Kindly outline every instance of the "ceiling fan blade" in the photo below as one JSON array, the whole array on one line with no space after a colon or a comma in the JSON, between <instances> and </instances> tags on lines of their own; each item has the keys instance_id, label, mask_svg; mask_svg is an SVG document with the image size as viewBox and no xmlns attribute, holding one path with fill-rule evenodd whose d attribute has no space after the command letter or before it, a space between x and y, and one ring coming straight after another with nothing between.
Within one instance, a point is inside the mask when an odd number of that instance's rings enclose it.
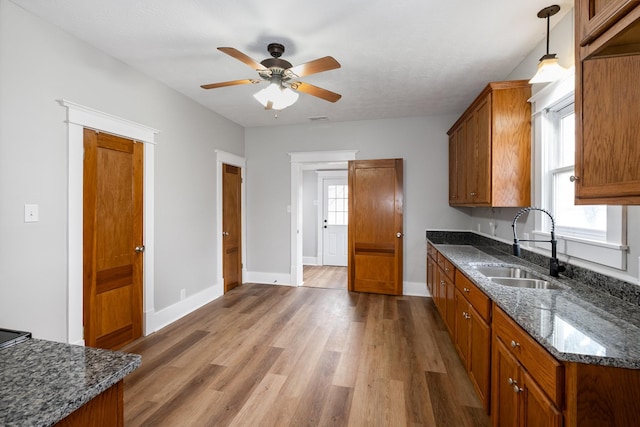
<instances>
[{"instance_id":1,"label":"ceiling fan blade","mask_svg":"<svg viewBox=\"0 0 640 427\"><path fill-rule=\"evenodd\" d=\"M307 76L313 74L340 68L341 66L334 58L330 56L326 56L309 62L292 67L287 70L287 73L291 73L298 77L302 77Z\"/></svg>"},{"instance_id":2,"label":"ceiling fan blade","mask_svg":"<svg viewBox=\"0 0 640 427\"><path fill-rule=\"evenodd\" d=\"M267 70L264 66L250 57L234 48L230 47L218 47L217 49L224 53L225 53L242 62L249 66L255 70Z\"/></svg>"},{"instance_id":3,"label":"ceiling fan blade","mask_svg":"<svg viewBox=\"0 0 640 427\"><path fill-rule=\"evenodd\" d=\"M338 101L342 96L342 95L327 90L307 83L301 82L295 82L291 84L291 88L298 91L332 102Z\"/></svg>"},{"instance_id":4,"label":"ceiling fan blade","mask_svg":"<svg viewBox=\"0 0 640 427\"><path fill-rule=\"evenodd\" d=\"M201 88L206 89L211 89L229 86L247 84L252 83L254 84L262 82L260 80L248 79L244 79L242 80L238 80L223 82L201 85Z\"/></svg>"}]
</instances>

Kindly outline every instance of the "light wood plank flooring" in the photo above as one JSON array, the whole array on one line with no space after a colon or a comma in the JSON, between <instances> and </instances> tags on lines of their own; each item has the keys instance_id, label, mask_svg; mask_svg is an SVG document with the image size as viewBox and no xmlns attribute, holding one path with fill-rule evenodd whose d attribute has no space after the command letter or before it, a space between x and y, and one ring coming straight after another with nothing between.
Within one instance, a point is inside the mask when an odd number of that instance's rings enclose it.
<instances>
[{"instance_id":1,"label":"light wood plank flooring","mask_svg":"<svg viewBox=\"0 0 640 427\"><path fill-rule=\"evenodd\" d=\"M305 265L303 268L304 287L310 287L336 289L347 289L347 267L337 266L321 266Z\"/></svg>"},{"instance_id":2,"label":"light wood plank flooring","mask_svg":"<svg viewBox=\"0 0 640 427\"><path fill-rule=\"evenodd\" d=\"M245 284L158 332L131 344L122 350L142 354L142 366L125 379L125 426L136 426L490 426L430 297L397 297L352 293L342 290Z\"/></svg>"}]
</instances>

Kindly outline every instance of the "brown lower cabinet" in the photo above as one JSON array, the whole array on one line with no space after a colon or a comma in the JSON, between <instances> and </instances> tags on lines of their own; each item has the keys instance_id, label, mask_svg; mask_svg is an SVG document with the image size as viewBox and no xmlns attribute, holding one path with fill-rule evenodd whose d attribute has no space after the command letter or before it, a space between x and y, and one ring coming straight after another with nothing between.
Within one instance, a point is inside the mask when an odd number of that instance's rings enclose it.
<instances>
[{"instance_id":1,"label":"brown lower cabinet","mask_svg":"<svg viewBox=\"0 0 640 427\"><path fill-rule=\"evenodd\" d=\"M517 427L600 427L604 426L625 427L638 425L638 403L640 399L640 369L630 369L573 362L560 362L511 318L433 246L429 244L427 260L427 276L431 293L442 318L446 323L454 343L471 381L494 426ZM453 294L452 305L447 297Z\"/></svg>"},{"instance_id":2,"label":"brown lower cabinet","mask_svg":"<svg viewBox=\"0 0 640 427\"><path fill-rule=\"evenodd\" d=\"M456 271L455 282L455 330L453 335L456 348L466 368L472 384L486 411L489 413L491 346L490 307L490 299L459 271Z\"/></svg>"},{"instance_id":3,"label":"brown lower cabinet","mask_svg":"<svg viewBox=\"0 0 640 427\"><path fill-rule=\"evenodd\" d=\"M492 406L491 413L493 425L497 427L529 427L538 426L561 427L563 423L562 413L555 404L561 405L564 388L564 370L562 365L557 361L543 348L529 337L498 307L494 307L493 337L492 396Z\"/></svg>"}]
</instances>

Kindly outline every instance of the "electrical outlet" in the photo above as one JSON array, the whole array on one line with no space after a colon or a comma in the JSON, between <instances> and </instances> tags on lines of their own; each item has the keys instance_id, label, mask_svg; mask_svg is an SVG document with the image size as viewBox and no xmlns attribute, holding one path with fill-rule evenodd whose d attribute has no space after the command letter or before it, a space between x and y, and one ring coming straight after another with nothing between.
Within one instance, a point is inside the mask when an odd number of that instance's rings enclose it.
<instances>
[{"instance_id":1,"label":"electrical outlet","mask_svg":"<svg viewBox=\"0 0 640 427\"><path fill-rule=\"evenodd\" d=\"M184 300L186 297L186 289L184 288L180 290L180 300Z\"/></svg>"}]
</instances>

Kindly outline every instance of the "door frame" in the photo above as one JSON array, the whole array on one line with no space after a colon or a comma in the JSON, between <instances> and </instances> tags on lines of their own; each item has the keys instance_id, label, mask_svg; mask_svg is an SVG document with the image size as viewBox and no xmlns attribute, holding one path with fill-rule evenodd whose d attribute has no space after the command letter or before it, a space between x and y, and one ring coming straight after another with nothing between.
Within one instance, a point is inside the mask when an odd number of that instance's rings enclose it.
<instances>
[{"instance_id":1,"label":"door frame","mask_svg":"<svg viewBox=\"0 0 640 427\"><path fill-rule=\"evenodd\" d=\"M335 151L291 152L289 153L291 165L291 203L287 208L291 214L290 219L290 284L293 286L301 286L303 283L303 264L302 239L303 235L302 222L302 200L303 170L316 170L321 168L325 168L330 165L344 164L350 160L355 160L356 154L359 150L337 150Z\"/></svg>"},{"instance_id":2,"label":"door frame","mask_svg":"<svg viewBox=\"0 0 640 427\"><path fill-rule=\"evenodd\" d=\"M62 99L57 101L67 109L68 187L67 214L67 272L68 276L67 299L67 343L84 345L83 320L83 179L84 163L83 128L90 128L145 143L143 174L143 231L145 247L143 266L143 334L147 335L154 330L151 319L154 312L154 154L156 129Z\"/></svg>"},{"instance_id":3,"label":"door frame","mask_svg":"<svg viewBox=\"0 0 640 427\"><path fill-rule=\"evenodd\" d=\"M319 229L317 231L318 235L317 241L318 261L318 265L324 265L324 231L323 226L324 214L326 198L324 192L324 182L328 179L340 179L344 178L346 183L348 184L348 171L346 168L339 170L317 170L318 180L318 198L321 198L321 203L318 203L318 208L317 212L318 218L317 224Z\"/></svg>"},{"instance_id":4,"label":"door frame","mask_svg":"<svg viewBox=\"0 0 640 427\"><path fill-rule=\"evenodd\" d=\"M247 277L246 262L246 208L246 199L245 201L246 194L244 181L246 164L246 158L220 150L215 150L216 156L216 178L217 182L216 187L216 238L217 258L216 263L218 276L217 281L219 288L223 290L220 294L224 293L223 262L223 241L222 237L223 223L223 211L222 184L223 164L227 164L241 168L241 212L240 216L241 224L241 245L242 273L243 281Z\"/></svg>"}]
</instances>

